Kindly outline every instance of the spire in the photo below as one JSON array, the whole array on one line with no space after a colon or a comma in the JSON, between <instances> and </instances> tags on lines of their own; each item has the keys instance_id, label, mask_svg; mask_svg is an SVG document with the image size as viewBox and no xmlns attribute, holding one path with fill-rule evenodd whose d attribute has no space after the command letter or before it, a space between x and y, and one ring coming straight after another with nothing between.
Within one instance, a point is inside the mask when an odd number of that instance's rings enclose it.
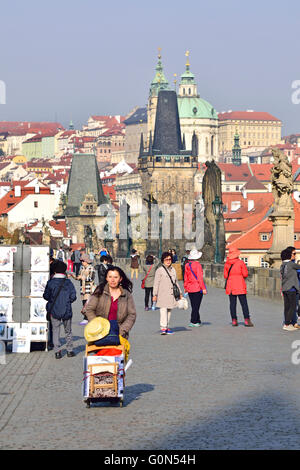
<instances>
[{"instance_id":1,"label":"spire","mask_svg":"<svg viewBox=\"0 0 300 470\"><path fill-rule=\"evenodd\" d=\"M141 133L140 146L139 154L139 158L141 158L143 156L144 150L144 144L143 137L143 133Z\"/></svg>"},{"instance_id":2,"label":"spire","mask_svg":"<svg viewBox=\"0 0 300 470\"><path fill-rule=\"evenodd\" d=\"M153 152L164 155L179 155L182 148L181 134L178 109L176 92L169 90L160 90L158 97L158 101L156 115L155 128L153 146Z\"/></svg>"},{"instance_id":3,"label":"spire","mask_svg":"<svg viewBox=\"0 0 300 470\"><path fill-rule=\"evenodd\" d=\"M154 95L157 96L159 91L162 90L169 89L169 84L165 77L161 60L161 48L158 48L158 62L156 68L156 73L154 78L152 82L151 81L150 91L150 95Z\"/></svg>"},{"instance_id":4,"label":"spire","mask_svg":"<svg viewBox=\"0 0 300 470\"><path fill-rule=\"evenodd\" d=\"M72 120L70 120L69 126L69 130L74 130L74 125Z\"/></svg>"},{"instance_id":5,"label":"spire","mask_svg":"<svg viewBox=\"0 0 300 470\"><path fill-rule=\"evenodd\" d=\"M241 149L239 141L239 136L237 127L236 126L236 131L234 137L234 145L232 149L232 163L233 163L237 166L241 165Z\"/></svg>"},{"instance_id":6,"label":"spire","mask_svg":"<svg viewBox=\"0 0 300 470\"><path fill-rule=\"evenodd\" d=\"M193 157L197 157L198 155L198 138L194 130L192 138L192 155Z\"/></svg>"},{"instance_id":7,"label":"spire","mask_svg":"<svg viewBox=\"0 0 300 470\"><path fill-rule=\"evenodd\" d=\"M149 151L148 149L149 155L152 155L152 132L150 129L149 142Z\"/></svg>"},{"instance_id":8,"label":"spire","mask_svg":"<svg viewBox=\"0 0 300 470\"><path fill-rule=\"evenodd\" d=\"M190 52L186 51L185 55L187 58L185 66L186 68L185 72L181 75L181 79L179 85L179 96L182 97L198 97L197 91L197 87L194 74L190 71L190 63L189 58Z\"/></svg>"}]
</instances>

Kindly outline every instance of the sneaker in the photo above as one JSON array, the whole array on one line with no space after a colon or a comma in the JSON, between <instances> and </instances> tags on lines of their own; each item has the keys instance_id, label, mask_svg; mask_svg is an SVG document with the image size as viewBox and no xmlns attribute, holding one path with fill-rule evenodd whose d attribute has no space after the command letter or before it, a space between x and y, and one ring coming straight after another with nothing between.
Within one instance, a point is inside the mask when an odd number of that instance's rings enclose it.
<instances>
[{"instance_id":1,"label":"sneaker","mask_svg":"<svg viewBox=\"0 0 300 470\"><path fill-rule=\"evenodd\" d=\"M239 326L238 325L237 319L233 319L232 322L232 326L237 327L235 326Z\"/></svg>"},{"instance_id":2,"label":"sneaker","mask_svg":"<svg viewBox=\"0 0 300 470\"><path fill-rule=\"evenodd\" d=\"M171 330L171 329L167 329L167 330L166 334L171 335L175 333Z\"/></svg>"},{"instance_id":3,"label":"sneaker","mask_svg":"<svg viewBox=\"0 0 300 470\"><path fill-rule=\"evenodd\" d=\"M293 326L295 327L293 328L300 329L300 325L297 323L296 322Z\"/></svg>"},{"instance_id":4,"label":"sneaker","mask_svg":"<svg viewBox=\"0 0 300 470\"><path fill-rule=\"evenodd\" d=\"M190 322L189 327L200 327L201 325L201 323L191 323Z\"/></svg>"},{"instance_id":5,"label":"sneaker","mask_svg":"<svg viewBox=\"0 0 300 470\"><path fill-rule=\"evenodd\" d=\"M252 327L254 326L250 319L249 317L249 319L245 319L244 322L246 327Z\"/></svg>"},{"instance_id":6,"label":"sneaker","mask_svg":"<svg viewBox=\"0 0 300 470\"><path fill-rule=\"evenodd\" d=\"M61 359L62 358L62 354L61 351L59 351L55 353L55 358L57 359Z\"/></svg>"},{"instance_id":7,"label":"sneaker","mask_svg":"<svg viewBox=\"0 0 300 470\"><path fill-rule=\"evenodd\" d=\"M145 307L145 311L149 311L149 307Z\"/></svg>"},{"instance_id":8,"label":"sneaker","mask_svg":"<svg viewBox=\"0 0 300 470\"><path fill-rule=\"evenodd\" d=\"M83 320L78 324L81 325L86 325L88 322L88 320Z\"/></svg>"},{"instance_id":9,"label":"sneaker","mask_svg":"<svg viewBox=\"0 0 300 470\"><path fill-rule=\"evenodd\" d=\"M75 357L75 355L74 351L71 351L67 352L67 357Z\"/></svg>"},{"instance_id":10,"label":"sneaker","mask_svg":"<svg viewBox=\"0 0 300 470\"><path fill-rule=\"evenodd\" d=\"M166 335L167 333L167 329L163 328L160 330L160 334L162 335Z\"/></svg>"},{"instance_id":11,"label":"sneaker","mask_svg":"<svg viewBox=\"0 0 300 470\"><path fill-rule=\"evenodd\" d=\"M289 325L284 325L283 328L284 330L289 331L295 331L298 329L296 328L292 325L291 324Z\"/></svg>"}]
</instances>

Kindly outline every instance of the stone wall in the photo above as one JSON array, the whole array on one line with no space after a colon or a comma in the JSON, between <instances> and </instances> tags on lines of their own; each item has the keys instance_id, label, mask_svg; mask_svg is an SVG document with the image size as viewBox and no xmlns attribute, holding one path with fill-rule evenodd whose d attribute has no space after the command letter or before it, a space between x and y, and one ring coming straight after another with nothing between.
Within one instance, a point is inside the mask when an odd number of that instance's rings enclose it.
<instances>
[{"instance_id":1,"label":"stone wall","mask_svg":"<svg viewBox=\"0 0 300 470\"><path fill-rule=\"evenodd\" d=\"M246 281L248 294L261 296L267 298L277 300L282 300L281 293L281 283L279 270L275 269L248 267L249 276ZM224 288L225 281L223 275L224 265L218 264L202 263L204 278L206 285L220 288ZM115 264L121 267L125 273L130 274L130 259L120 258L115 260ZM177 273L180 273L180 264L176 262Z\"/></svg>"}]
</instances>

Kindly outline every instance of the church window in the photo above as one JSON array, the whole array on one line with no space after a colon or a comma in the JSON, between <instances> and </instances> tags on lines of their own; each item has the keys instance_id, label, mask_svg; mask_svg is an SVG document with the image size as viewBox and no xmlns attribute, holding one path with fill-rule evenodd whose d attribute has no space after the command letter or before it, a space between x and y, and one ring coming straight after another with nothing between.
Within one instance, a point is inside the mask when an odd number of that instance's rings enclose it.
<instances>
[{"instance_id":1,"label":"church window","mask_svg":"<svg viewBox=\"0 0 300 470\"><path fill-rule=\"evenodd\" d=\"M34 201L34 207L37 208L38 208L38 201Z\"/></svg>"},{"instance_id":2,"label":"church window","mask_svg":"<svg viewBox=\"0 0 300 470\"><path fill-rule=\"evenodd\" d=\"M183 88L183 93L185 96L185 88Z\"/></svg>"},{"instance_id":3,"label":"church window","mask_svg":"<svg viewBox=\"0 0 300 470\"><path fill-rule=\"evenodd\" d=\"M191 92L191 88L188 89L188 93L190 96Z\"/></svg>"}]
</instances>

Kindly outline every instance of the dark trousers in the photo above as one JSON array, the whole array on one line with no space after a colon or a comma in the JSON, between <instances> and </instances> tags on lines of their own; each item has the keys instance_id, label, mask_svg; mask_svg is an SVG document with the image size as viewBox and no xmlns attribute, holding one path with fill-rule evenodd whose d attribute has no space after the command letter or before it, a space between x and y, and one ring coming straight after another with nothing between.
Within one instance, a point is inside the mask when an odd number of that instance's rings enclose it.
<instances>
[{"instance_id":1,"label":"dark trousers","mask_svg":"<svg viewBox=\"0 0 300 470\"><path fill-rule=\"evenodd\" d=\"M249 319L250 317L249 311L246 294L235 295L231 294L229 295L230 305L230 312L232 319L237 319L236 307L237 305L237 296L239 299L239 301L242 308L243 315L245 319Z\"/></svg>"},{"instance_id":2,"label":"dark trousers","mask_svg":"<svg viewBox=\"0 0 300 470\"><path fill-rule=\"evenodd\" d=\"M153 292L153 287L145 287L145 307L148 307L150 295L151 295L151 307L153 302L153 300L152 302Z\"/></svg>"},{"instance_id":3,"label":"dark trousers","mask_svg":"<svg viewBox=\"0 0 300 470\"><path fill-rule=\"evenodd\" d=\"M188 294L190 299L192 309L191 314L191 323L195 324L197 323L201 323L200 316L199 312L203 296L203 293L199 291L200 292L190 293Z\"/></svg>"},{"instance_id":4,"label":"dark trousers","mask_svg":"<svg viewBox=\"0 0 300 470\"><path fill-rule=\"evenodd\" d=\"M81 263L74 263L73 265L73 269L77 278L78 274L79 276L80 266L81 268Z\"/></svg>"},{"instance_id":5,"label":"dark trousers","mask_svg":"<svg viewBox=\"0 0 300 470\"><path fill-rule=\"evenodd\" d=\"M84 300L82 300L83 307L84 307L87 301L86 299ZM87 318L85 314L83 314L84 320L87 320Z\"/></svg>"},{"instance_id":6,"label":"dark trousers","mask_svg":"<svg viewBox=\"0 0 300 470\"><path fill-rule=\"evenodd\" d=\"M295 311L296 307L296 291L285 291L287 292L283 292L284 304L284 321L285 325L289 325L292 324L293 315Z\"/></svg>"}]
</instances>

